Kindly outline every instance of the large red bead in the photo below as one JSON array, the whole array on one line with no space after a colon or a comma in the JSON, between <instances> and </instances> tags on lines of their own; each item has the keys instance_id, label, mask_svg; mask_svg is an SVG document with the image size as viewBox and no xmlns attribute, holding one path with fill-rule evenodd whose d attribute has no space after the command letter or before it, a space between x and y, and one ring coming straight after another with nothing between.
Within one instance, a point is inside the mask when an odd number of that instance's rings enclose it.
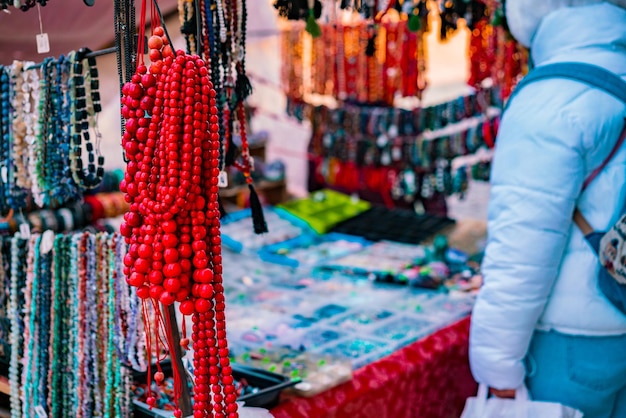
<instances>
[{"instance_id":1,"label":"large red bead","mask_svg":"<svg viewBox=\"0 0 626 418\"><path fill-rule=\"evenodd\" d=\"M150 264L151 264L149 260L143 258L139 258L135 261L134 266L135 270L139 273L143 273L144 274L149 272L150 268Z\"/></svg>"},{"instance_id":2,"label":"large red bead","mask_svg":"<svg viewBox=\"0 0 626 418\"><path fill-rule=\"evenodd\" d=\"M183 272L179 263L170 263L165 265L163 272L166 277L177 277Z\"/></svg>"},{"instance_id":3,"label":"large red bead","mask_svg":"<svg viewBox=\"0 0 626 418\"><path fill-rule=\"evenodd\" d=\"M170 305L175 302L175 297L172 293L168 292L163 292L160 297L159 300L162 304L166 306Z\"/></svg>"},{"instance_id":4,"label":"large red bead","mask_svg":"<svg viewBox=\"0 0 626 418\"><path fill-rule=\"evenodd\" d=\"M128 95L134 99L138 99L143 95L144 91L144 90L140 84L136 83L131 83L128 88Z\"/></svg>"},{"instance_id":5,"label":"large red bead","mask_svg":"<svg viewBox=\"0 0 626 418\"><path fill-rule=\"evenodd\" d=\"M133 272L129 277L127 281L129 285L130 285L134 287L138 287L143 285L145 280L145 275L137 272Z\"/></svg>"},{"instance_id":6,"label":"large red bead","mask_svg":"<svg viewBox=\"0 0 626 418\"><path fill-rule=\"evenodd\" d=\"M164 291L163 287L159 285L154 285L150 287L150 297L156 300L159 300L161 296L161 295Z\"/></svg>"},{"instance_id":7,"label":"large red bead","mask_svg":"<svg viewBox=\"0 0 626 418\"><path fill-rule=\"evenodd\" d=\"M202 313L208 312L211 308L212 307L211 302L205 299L199 298L195 300L195 308L197 312Z\"/></svg>"},{"instance_id":8,"label":"large red bead","mask_svg":"<svg viewBox=\"0 0 626 418\"><path fill-rule=\"evenodd\" d=\"M148 279L151 284L155 284L160 285L163 281L163 275L161 271L156 270L152 270L148 275Z\"/></svg>"},{"instance_id":9,"label":"large red bead","mask_svg":"<svg viewBox=\"0 0 626 418\"><path fill-rule=\"evenodd\" d=\"M179 309L181 313L185 315L189 315L193 314L195 310L195 306L193 301L189 300L188 300L181 303Z\"/></svg>"},{"instance_id":10,"label":"large red bead","mask_svg":"<svg viewBox=\"0 0 626 418\"><path fill-rule=\"evenodd\" d=\"M204 284L200 286L199 295L201 297L206 299L210 299L213 295L213 287L209 284Z\"/></svg>"},{"instance_id":11,"label":"large red bead","mask_svg":"<svg viewBox=\"0 0 626 418\"><path fill-rule=\"evenodd\" d=\"M177 250L174 248L166 248L163 254L165 263L173 263L177 262L179 258L179 254Z\"/></svg>"},{"instance_id":12,"label":"large red bead","mask_svg":"<svg viewBox=\"0 0 626 418\"><path fill-rule=\"evenodd\" d=\"M172 233L165 233L162 238L162 242L166 248L173 248L177 246L178 242L178 238Z\"/></svg>"},{"instance_id":13,"label":"large red bead","mask_svg":"<svg viewBox=\"0 0 626 418\"><path fill-rule=\"evenodd\" d=\"M213 281L213 277L214 277L212 269L206 268L205 269L199 270L197 277L194 277L198 282L203 283L209 283Z\"/></svg>"},{"instance_id":14,"label":"large red bead","mask_svg":"<svg viewBox=\"0 0 626 418\"><path fill-rule=\"evenodd\" d=\"M147 299L150 295L150 290L148 286L142 286L138 288L136 292L137 296L142 299Z\"/></svg>"},{"instance_id":15,"label":"large red bead","mask_svg":"<svg viewBox=\"0 0 626 418\"><path fill-rule=\"evenodd\" d=\"M163 281L163 287L169 292L173 293L177 293L180 289L181 285L179 280L175 278L169 278Z\"/></svg>"}]
</instances>

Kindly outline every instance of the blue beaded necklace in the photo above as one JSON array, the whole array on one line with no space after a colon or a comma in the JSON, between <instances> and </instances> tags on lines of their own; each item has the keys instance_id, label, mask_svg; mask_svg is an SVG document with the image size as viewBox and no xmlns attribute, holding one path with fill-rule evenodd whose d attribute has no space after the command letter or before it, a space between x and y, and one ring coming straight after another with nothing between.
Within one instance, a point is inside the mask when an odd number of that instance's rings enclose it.
<instances>
[{"instance_id":1,"label":"blue beaded necklace","mask_svg":"<svg viewBox=\"0 0 626 418\"><path fill-rule=\"evenodd\" d=\"M48 386L49 354L48 347L50 347L50 292L52 285L51 281L52 277L51 273L52 253L48 252L47 254L39 254L39 262L35 267L39 270L38 277L38 312L37 310L38 336L37 340L39 345L36 355L37 355L35 378L35 405L41 406L48 414ZM38 247L35 251L39 251Z\"/></svg>"},{"instance_id":2,"label":"blue beaded necklace","mask_svg":"<svg viewBox=\"0 0 626 418\"><path fill-rule=\"evenodd\" d=\"M8 204L11 192L8 176L9 168L11 166L10 151L11 138L10 129L11 122L10 113L10 99L9 88L10 82L9 71L8 67L0 66L0 155L1 163L0 192L6 199L0 199L0 211L5 214L8 209Z\"/></svg>"},{"instance_id":3,"label":"blue beaded necklace","mask_svg":"<svg viewBox=\"0 0 626 418\"><path fill-rule=\"evenodd\" d=\"M11 321L11 354L9 370L11 418L21 418L22 408L20 385L20 370L21 372L20 360L22 352L23 336L22 308L24 305L25 274L24 276L25 269L23 263L26 258L25 249L26 241L18 234L11 239L11 280L9 314Z\"/></svg>"},{"instance_id":4,"label":"blue beaded necklace","mask_svg":"<svg viewBox=\"0 0 626 418\"><path fill-rule=\"evenodd\" d=\"M46 173L47 193L51 206L55 207L79 198L80 194L71 174L69 166L70 114L71 98L68 84L69 80L71 64L69 59L61 55L56 62L53 75L51 73L49 79L50 83L54 74L54 82L51 91L51 100L50 131L46 146Z\"/></svg>"}]
</instances>

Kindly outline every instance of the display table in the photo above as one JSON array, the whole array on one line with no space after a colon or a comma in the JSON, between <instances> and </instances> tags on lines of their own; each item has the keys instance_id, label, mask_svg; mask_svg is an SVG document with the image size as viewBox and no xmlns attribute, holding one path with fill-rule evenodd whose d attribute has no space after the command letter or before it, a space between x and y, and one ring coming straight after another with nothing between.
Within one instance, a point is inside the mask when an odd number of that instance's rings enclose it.
<instances>
[{"instance_id":1,"label":"display table","mask_svg":"<svg viewBox=\"0 0 626 418\"><path fill-rule=\"evenodd\" d=\"M468 358L468 342L470 318L467 317L431 335L401 349L388 356L355 371L352 380L311 398L305 398L285 396L281 403L270 412L277 418L329 418L336 417L365 418L459 418L466 398L476 393L477 386L470 372Z\"/></svg>"}]
</instances>

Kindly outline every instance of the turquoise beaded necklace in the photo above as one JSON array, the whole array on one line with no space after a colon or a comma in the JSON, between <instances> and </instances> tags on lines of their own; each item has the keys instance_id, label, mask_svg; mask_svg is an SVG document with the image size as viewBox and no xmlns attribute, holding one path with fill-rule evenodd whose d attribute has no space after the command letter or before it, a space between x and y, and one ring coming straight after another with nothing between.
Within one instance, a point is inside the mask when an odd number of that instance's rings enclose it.
<instances>
[{"instance_id":1,"label":"turquoise beaded necklace","mask_svg":"<svg viewBox=\"0 0 626 418\"><path fill-rule=\"evenodd\" d=\"M11 418L21 418L22 406L20 390L20 355L22 342L20 338L22 331L20 324L21 312L19 308L23 303L23 293L21 290L25 289L24 282L20 279L24 270L22 262L25 258L24 250L25 242L18 232L11 240L11 277L10 300L9 310L11 321L11 353L9 371L10 393Z\"/></svg>"},{"instance_id":2,"label":"turquoise beaded necklace","mask_svg":"<svg viewBox=\"0 0 626 418\"><path fill-rule=\"evenodd\" d=\"M26 339L27 345L27 353L29 353L26 363L24 389L24 416L34 416L35 403L34 388L36 388L36 376L34 364L37 360L32 358L38 351L39 345L37 339L37 325L36 318L38 306L37 296L39 289L38 277L39 273L36 267L39 263L40 254L39 249L41 242L41 236L31 238L31 244L34 240L34 245L31 246L33 254L31 258L32 263L29 263L29 269L33 269L32 280L30 292L30 311L28 317L29 329L31 330L30 337Z\"/></svg>"}]
</instances>

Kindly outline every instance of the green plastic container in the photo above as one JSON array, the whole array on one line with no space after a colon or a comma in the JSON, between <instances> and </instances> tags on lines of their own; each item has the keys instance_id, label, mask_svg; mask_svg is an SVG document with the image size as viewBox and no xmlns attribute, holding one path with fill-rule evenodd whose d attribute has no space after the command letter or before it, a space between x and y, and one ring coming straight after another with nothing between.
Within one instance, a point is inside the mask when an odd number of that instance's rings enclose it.
<instances>
[{"instance_id":1,"label":"green plastic container","mask_svg":"<svg viewBox=\"0 0 626 418\"><path fill-rule=\"evenodd\" d=\"M337 224L353 217L367 210L371 207L370 203L329 189L325 189L311 193L308 198L290 201L278 206L306 222L310 227L318 233L324 234Z\"/></svg>"}]
</instances>

